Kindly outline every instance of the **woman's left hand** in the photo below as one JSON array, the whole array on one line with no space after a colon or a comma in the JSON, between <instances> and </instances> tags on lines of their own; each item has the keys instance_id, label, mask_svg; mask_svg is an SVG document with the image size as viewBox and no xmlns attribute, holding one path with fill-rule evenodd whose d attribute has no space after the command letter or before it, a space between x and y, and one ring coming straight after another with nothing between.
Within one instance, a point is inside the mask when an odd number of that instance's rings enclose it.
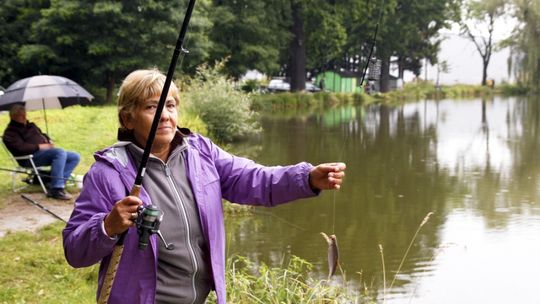
<instances>
[{"instance_id":1,"label":"woman's left hand","mask_svg":"<svg viewBox=\"0 0 540 304\"><path fill-rule=\"evenodd\" d=\"M336 189L340 189L343 179L345 175L346 163L325 163L316 166L311 169L310 174L310 185L312 189L327 190Z\"/></svg>"}]
</instances>

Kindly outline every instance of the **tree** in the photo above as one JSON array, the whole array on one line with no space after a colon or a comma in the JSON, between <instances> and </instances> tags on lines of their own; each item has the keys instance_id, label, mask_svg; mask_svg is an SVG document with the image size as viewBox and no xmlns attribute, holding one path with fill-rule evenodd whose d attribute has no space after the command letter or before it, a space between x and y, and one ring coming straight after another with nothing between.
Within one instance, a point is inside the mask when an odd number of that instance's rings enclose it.
<instances>
[{"instance_id":1,"label":"tree","mask_svg":"<svg viewBox=\"0 0 540 304\"><path fill-rule=\"evenodd\" d=\"M304 28L304 8L301 2L302 1L292 0L290 1L292 22L291 31L293 37L290 42L289 53L289 73L291 77L291 82L290 90L294 92L297 91L301 91L305 89L306 71L306 38Z\"/></svg>"},{"instance_id":2,"label":"tree","mask_svg":"<svg viewBox=\"0 0 540 304\"><path fill-rule=\"evenodd\" d=\"M437 63L437 56L441 41L439 33L442 28L446 28L450 26L450 21L457 19L456 11L459 3L458 0L445 0L441 1L421 0L398 0L394 9L387 9L382 28L381 40L378 44L378 57L382 59L381 76L381 91L385 92L388 91L390 60L392 56L398 57L398 66L399 76L402 76L404 69L410 69L415 73L420 73L419 64L422 59L426 59L433 64Z\"/></svg>"},{"instance_id":3,"label":"tree","mask_svg":"<svg viewBox=\"0 0 540 304\"><path fill-rule=\"evenodd\" d=\"M505 45L511 47L511 54L509 68L515 75L518 83L526 84L535 91L538 91L540 87L540 7L536 1L532 0L513 0L513 16L517 19L518 23L513 31L512 35L504 41Z\"/></svg>"},{"instance_id":4,"label":"tree","mask_svg":"<svg viewBox=\"0 0 540 304\"><path fill-rule=\"evenodd\" d=\"M446 60L442 60L437 63L437 72L436 83L436 87L438 88L440 84L439 79L440 81L440 73L449 73L450 71L450 67L447 61Z\"/></svg>"},{"instance_id":5,"label":"tree","mask_svg":"<svg viewBox=\"0 0 540 304\"><path fill-rule=\"evenodd\" d=\"M347 0L345 1L340 1L339 9L342 16L341 21L345 31L345 42L341 48L341 52L332 58L326 64L328 68L337 70L342 69L358 73L361 73L366 64L373 41L372 41L379 14L384 11L387 6L381 7L383 1L365 1Z\"/></svg>"},{"instance_id":6,"label":"tree","mask_svg":"<svg viewBox=\"0 0 540 304\"><path fill-rule=\"evenodd\" d=\"M347 34L345 26L343 25L345 8L341 5L329 3L328 1L310 0L305 10L305 21L304 26L306 34L306 69L312 73L323 71L327 68L328 63L342 58L344 47L347 42Z\"/></svg>"},{"instance_id":7,"label":"tree","mask_svg":"<svg viewBox=\"0 0 540 304\"><path fill-rule=\"evenodd\" d=\"M274 1L257 1L241 0L233 1L219 0L214 2L214 8L211 16L214 26L209 35L214 45L210 57L216 61L229 56L225 66L226 73L237 78L250 69L256 69L262 72L271 74L279 72L280 40L288 40L288 32L282 29L277 21L279 16L272 15Z\"/></svg>"},{"instance_id":8,"label":"tree","mask_svg":"<svg viewBox=\"0 0 540 304\"><path fill-rule=\"evenodd\" d=\"M32 40L31 36L33 35L32 24L40 18L40 10L50 6L49 1L4 0L0 6L0 84L7 86L18 79L27 77L46 72L46 66L42 63L47 60L45 51L42 56L36 57L34 61L25 61L26 53L21 50L21 45L28 43Z\"/></svg>"},{"instance_id":9,"label":"tree","mask_svg":"<svg viewBox=\"0 0 540 304\"><path fill-rule=\"evenodd\" d=\"M486 86L487 76L487 71L493 50L494 46L493 37L493 33L496 19L504 14L505 10L505 0L473 0L466 3L465 20L461 25L462 33L464 36L473 42L478 52L482 59L483 67L481 84Z\"/></svg>"},{"instance_id":10,"label":"tree","mask_svg":"<svg viewBox=\"0 0 540 304\"><path fill-rule=\"evenodd\" d=\"M25 55L25 60L29 62L45 56L49 71L67 76L83 82L106 87L106 102L112 102L114 87L121 78L134 69L152 66L157 66L163 70L167 69L168 65L185 10L184 1L154 1L148 0L115 2L100 0L91 2L83 1L56 1L52 0L50 8L42 10L42 18L34 24L36 43L23 45L21 50ZM188 33L196 51L190 54L191 59L197 55L204 58L198 58L199 63L205 59L204 40L198 45L201 40L193 32L194 26ZM200 18L205 18L202 13L195 14ZM199 5L199 10L204 11L204 5Z\"/></svg>"},{"instance_id":11,"label":"tree","mask_svg":"<svg viewBox=\"0 0 540 304\"><path fill-rule=\"evenodd\" d=\"M458 15L459 0L445 0L441 1L421 0L408 0L364 1L342 0L338 6L342 11L342 23L345 27L347 40L342 49L340 60L334 60L329 64L335 69L343 69L361 74L369 55L373 43L372 39L376 29L377 24L379 24L375 50L373 56L381 59L381 91L387 91L390 75L391 58L397 58L398 70L398 77L403 77L404 70L409 70L419 75L421 67L421 61L426 58L433 63L437 63L437 55L441 40L439 33L441 28L449 27L451 21L456 19Z\"/></svg>"},{"instance_id":12,"label":"tree","mask_svg":"<svg viewBox=\"0 0 540 304\"><path fill-rule=\"evenodd\" d=\"M342 56L343 47L346 43L347 36L345 28L342 26L343 20L343 5L337 1L327 0L311 0L307 1L293 0L289 0L291 21L290 25L291 37L289 46L288 61L288 73L291 79L291 91L301 91L305 89L306 74L307 70L318 71L324 70L328 63Z\"/></svg>"}]
</instances>

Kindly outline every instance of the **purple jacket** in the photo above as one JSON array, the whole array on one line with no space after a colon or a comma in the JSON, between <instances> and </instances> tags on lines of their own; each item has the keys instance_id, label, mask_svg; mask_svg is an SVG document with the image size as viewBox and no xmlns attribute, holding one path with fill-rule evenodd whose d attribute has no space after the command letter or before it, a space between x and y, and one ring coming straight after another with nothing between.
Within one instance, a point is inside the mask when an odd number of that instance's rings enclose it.
<instances>
[{"instance_id":1,"label":"purple jacket","mask_svg":"<svg viewBox=\"0 0 540 304\"><path fill-rule=\"evenodd\" d=\"M188 178L192 186L199 213L204 235L210 250L212 272L218 303L226 303L225 276L225 235L222 198L236 203L257 205L272 206L301 198L315 196L308 183L308 175L313 165L306 163L283 167L266 167L244 158L234 156L224 151L203 136L192 134L184 137L188 144L186 164ZM115 203L126 196L133 185L136 174L136 169L122 142L94 154L96 161L85 176L83 189L76 201L74 210L63 232L64 248L66 259L72 267L87 267L101 261L98 284L98 296L115 242L103 233L101 225L104 217L112 208ZM130 228L125 238L124 249L108 303L154 303L156 284L157 254L157 240L154 234L151 239L151 250L138 250L138 236L135 228ZM146 206L151 203L146 191L142 189L140 197Z\"/></svg>"}]
</instances>

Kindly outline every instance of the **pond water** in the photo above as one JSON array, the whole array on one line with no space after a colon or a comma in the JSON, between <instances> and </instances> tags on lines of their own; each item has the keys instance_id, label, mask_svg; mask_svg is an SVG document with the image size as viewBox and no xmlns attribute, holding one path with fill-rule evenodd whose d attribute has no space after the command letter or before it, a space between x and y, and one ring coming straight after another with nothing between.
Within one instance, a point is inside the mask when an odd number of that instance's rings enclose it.
<instances>
[{"instance_id":1,"label":"pond water","mask_svg":"<svg viewBox=\"0 0 540 304\"><path fill-rule=\"evenodd\" d=\"M323 279L327 276L326 244L319 232L335 233L340 247L341 263L351 287L365 291L379 302L394 303L540 303L537 277L540 271L540 159L538 152L540 141L540 100L536 98L509 98L495 97L489 99L422 101L394 106L377 105L341 107L314 114L274 115L263 119L264 134L246 144L255 160L266 165L290 164L305 160L314 164L338 160L348 163L346 182L340 191L324 193L318 197L272 208L256 208L254 216L228 218L228 255L242 255L278 267L292 255L296 255L314 264L313 275ZM420 224L429 212L434 213L419 230ZM339 282L342 276L335 276L333 280Z\"/></svg>"}]
</instances>

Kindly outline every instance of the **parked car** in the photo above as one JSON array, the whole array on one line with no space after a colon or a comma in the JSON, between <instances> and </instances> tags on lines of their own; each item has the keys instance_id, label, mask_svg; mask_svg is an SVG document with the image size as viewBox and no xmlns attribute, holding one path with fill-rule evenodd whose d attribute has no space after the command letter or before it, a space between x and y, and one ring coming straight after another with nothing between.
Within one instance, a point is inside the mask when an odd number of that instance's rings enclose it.
<instances>
[{"instance_id":1,"label":"parked car","mask_svg":"<svg viewBox=\"0 0 540 304\"><path fill-rule=\"evenodd\" d=\"M290 91L290 84L287 82L281 79L272 79L269 83L267 87L268 91L273 92L279 92ZM305 90L309 92L317 92L321 91L321 89L315 85L310 82L306 82L305 86Z\"/></svg>"},{"instance_id":2,"label":"parked car","mask_svg":"<svg viewBox=\"0 0 540 304\"><path fill-rule=\"evenodd\" d=\"M310 82L306 82L305 86L305 90L309 92L318 92L322 90L317 86Z\"/></svg>"},{"instance_id":3,"label":"parked car","mask_svg":"<svg viewBox=\"0 0 540 304\"><path fill-rule=\"evenodd\" d=\"M272 79L269 83L267 87L268 91L273 92L279 92L290 91L290 84L281 79Z\"/></svg>"}]
</instances>

